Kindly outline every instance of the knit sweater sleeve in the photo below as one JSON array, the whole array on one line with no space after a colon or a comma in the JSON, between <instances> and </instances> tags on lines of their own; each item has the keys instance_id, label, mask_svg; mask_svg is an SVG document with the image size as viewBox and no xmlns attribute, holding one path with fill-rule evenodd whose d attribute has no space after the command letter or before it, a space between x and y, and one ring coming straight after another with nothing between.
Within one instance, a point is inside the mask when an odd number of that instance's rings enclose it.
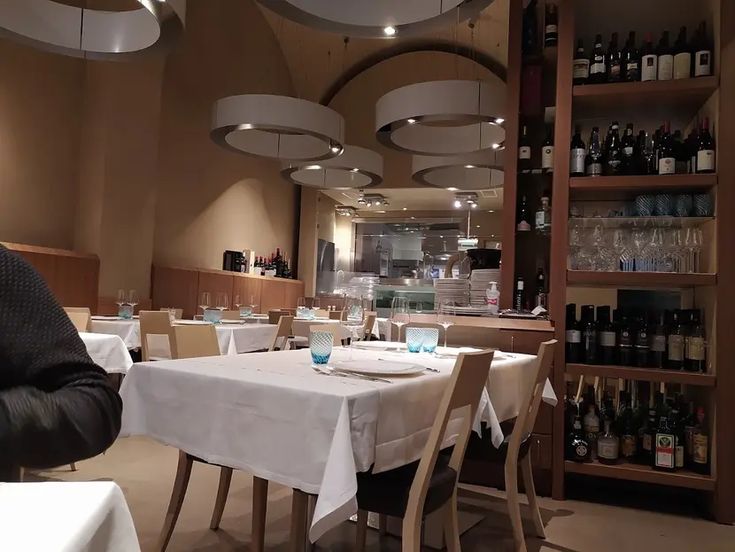
<instances>
[{"instance_id":1,"label":"knit sweater sleeve","mask_svg":"<svg viewBox=\"0 0 735 552\"><path fill-rule=\"evenodd\" d=\"M61 465L96 455L111 445L119 432L122 404L119 396L109 383L106 373L91 360L77 331L42 279L32 267L17 255L0 246L0 465L14 465L39 468Z\"/></svg>"}]
</instances>

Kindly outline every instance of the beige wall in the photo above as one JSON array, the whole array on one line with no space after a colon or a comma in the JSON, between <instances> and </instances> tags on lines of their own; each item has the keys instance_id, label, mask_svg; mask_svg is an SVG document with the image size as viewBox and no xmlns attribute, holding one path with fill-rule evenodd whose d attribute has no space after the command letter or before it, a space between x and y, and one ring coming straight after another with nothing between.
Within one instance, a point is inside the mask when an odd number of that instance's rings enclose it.
<instances>
[{"instance_id":1,"label":"beige wall","mask_svg":"<svg viewBox=\"0 0 735 552\"><path fill-rule=\"evenodd\" d=\"M0 240L53 247L68 248L73 247L76 192L83 93L84 61L78 59L47 54L6 40L0 40L0 164L2 171L0 182Z\"/></svg>"}]
</instances>

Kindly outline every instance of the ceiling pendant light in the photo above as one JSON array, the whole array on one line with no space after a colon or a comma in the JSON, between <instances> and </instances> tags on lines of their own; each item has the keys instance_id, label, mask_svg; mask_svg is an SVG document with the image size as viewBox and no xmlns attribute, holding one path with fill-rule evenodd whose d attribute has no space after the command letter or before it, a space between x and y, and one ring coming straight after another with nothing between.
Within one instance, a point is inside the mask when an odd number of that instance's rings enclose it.
<instances>
[{"instance_id":1,"label":"ceiling pendant light","mask_svg":"<svg viewBox=\"0 0 735 552\"><path fill-rule=\"evenodd\" d=\"M458 190L467 191L478 191L502 187L504 182L503 157L503 150L489 150L454 156L413 156L412 163L412 179L420 184L454 191Z\"/></svg>"},{"instance_id":2,"label":"ceiling pendant light","mask_svg":"<svg viewBox=\"0 0 735 552\"><path fill-rule=\"evenodd\" d=\"M141 6L137 9L122 11L110 11L82 8L51 0L2 0L0 4L0 35L30 44L44 50L71 56L93 59L115 59L153 49L169 46L183 29L186 10L186 0L136 0Z\"/></svg>"},{"instance_id":3,"label":"ceiling pendant light","mask_svg":"<svg viewBox=\"0 0 735 552\"><path fill-rule=\"evenodd\" d=\"M215 142L231 150L252 155L283 160L306 161L320 161L339 156L344 148L344 119L339 113L323 105L302 99L287 96L260 94L246 94L221 98L214 104L210 136Z\"/></svg>"},{"instance_id":4,"label":"ceiling pendant light","mask_svg":"<svg viewBox=\"0 0 735 552\"><path fill-rule=\"evenodd\" d=\"M505 97L505 85L499 78L494 81L462 80L429 81L408 85L388 92L379 99L376 105L375 127L377 139L386 146L400 151L422 155L452 155L496 148L505 140L505 131L502 126Z\"/></svg>"},{"instance_id":5,"label":"ceiling pendant light","mask_svg":"<svg viewBox=\"0 0 735 552\"><path fill-rule=\"evenodd\" d=\"M419 35L436 28L458 23L476 16L491 4L494 0L443 0L439 1L417 0L410 1L382 0L258 0L262 5L281 16L300 24L320 30L349 36L369 38L389 38Z\"/></svg>"},{"instance_id":6,"label":"ceiling pendant light","mask_svg":"<svg viewBox=\"0 0 735 552\"><path fill-rule=\"evenodd\" d=\"M340 156L315 164L307 164L291 163L285 164L281 173L285 178L295 184L312 187L329 189L367 188L381 184L383 175L383 160L381 155L371 150L356 146L347 145Z\"/></svg>"}]
</instances>

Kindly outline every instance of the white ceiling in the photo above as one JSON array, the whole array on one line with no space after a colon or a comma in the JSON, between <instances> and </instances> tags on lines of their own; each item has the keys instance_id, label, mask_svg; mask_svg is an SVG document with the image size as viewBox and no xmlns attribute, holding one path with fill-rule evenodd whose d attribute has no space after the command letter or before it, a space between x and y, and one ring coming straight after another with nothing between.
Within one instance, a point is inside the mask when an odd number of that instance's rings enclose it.
<instances>
[{"instance_id":1,"label":"white ceiling","mask_svg":"<svg viewBox=\"0 0 735 552\"><path fill-rule=\"evenodd\" d=\"M372 190L366 190L366 193L379 193L387 198L390 204L386 212L402 212L404 208L409 211L445 211L454 209L453 203L455 198L455 193L447 190L436 188L422 187L420 188L383 188ZM333 199L339 204L353 206L361 212L367 211L374 212L381 210L380 206L367 209L358 205L357 201L360 196L360 190L351 190L323 190L322 192ZM494 189L476 192L478 196L478 210L491 210L498 211L502 209L503 189Z\"/></svg>"}]
</instances>

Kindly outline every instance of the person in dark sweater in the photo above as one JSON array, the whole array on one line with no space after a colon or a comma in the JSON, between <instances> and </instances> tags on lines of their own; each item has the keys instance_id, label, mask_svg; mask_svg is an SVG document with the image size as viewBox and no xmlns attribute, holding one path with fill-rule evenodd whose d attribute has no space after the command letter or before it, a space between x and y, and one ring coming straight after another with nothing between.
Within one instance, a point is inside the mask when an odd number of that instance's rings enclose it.
<instances>
[{"instance_id":1,"label":"person in dark sweater","mask_svg":"<svg viewBox=\"0 0 735 552\"><path fill-rule=\"evenodd\" d=\"M106 372L92 361L77 331L40 276L29 264L17 255L0 246L0 481L11 479L18 467L41 468L63 465L99 454L112 444L119 433L122 408L122 400L109 382Z\"/></svg>"}]
</instances>

